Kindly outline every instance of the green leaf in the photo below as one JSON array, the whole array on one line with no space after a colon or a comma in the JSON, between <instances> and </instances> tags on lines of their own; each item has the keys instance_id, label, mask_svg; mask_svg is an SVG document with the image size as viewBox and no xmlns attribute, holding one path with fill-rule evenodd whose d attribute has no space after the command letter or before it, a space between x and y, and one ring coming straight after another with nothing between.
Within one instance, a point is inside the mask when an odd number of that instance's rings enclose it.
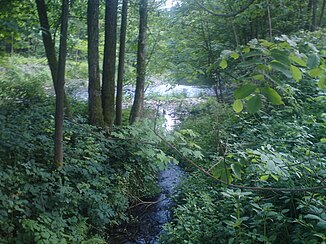
<instances>
[{"instance_id":1,"label":"green leaf","mask_svg":"<svg viewBox=\"0 0 326 244\"><path fill-rule=\"evenodd\" d=\"M230 55L234 60L235 58L235 60L239 58L240 55L236 52L232 52L232 54Z\"/></svg>"},{"instance_id":2,"label":"green leaf","mask_svg":"<svg viewBox=\"0 0 326 244\"><path fill-rule=\"evenodd\" d=\"M241 100L240 99L236 99L238 100L235 100L232 106L234 111L237 113L240 113L243 109L243 104Z\"/></svg>"},{"instance_id":3,"label":"green leaf","mask_svg":"<svg viewBox=\"0 0 326 244\"><path fill-rule=\"evenodd\" d=\"M222 60L219 65L222 69L223 69L227 68L228 64L226 59L222 59Z\"/></svg>"},{"instance_id":4,"label":"green leaf","mask_svg":"<svg viewBox=\"0 0 326 244\"><path fill-rule=\"evenodd\" d=\"M262 61L258 59L252 58L254 59L250 59L245 61L241 61L238 65L238 67L246 68L247 67L255 67L262 64Z\"/></svg>"},{"instance_id":5,"label":"green leaf","mask_svg":"<svg viewBox=\"0 0 326 244\"><path fill-rule=\"evenodd\" d=\"M262 105L260 96L258 95L256 95L251 98L250 99L247 103L247 109L249 113L256 113L260 109Z\"/></svg>"},{"instance_id":6,"label":"green leaf","mask_svg":"<svg viewBox=\"0 0 326 244\"><path fill-rule=\"evenodd\" d=\"M276 180L277 182L279 179L279 177L275 176L277 175L271 174L272 178Z\"/></svg>"},{"instance_id":7,"label":"green leaf","mask_svg":"<svg viewBox=\"0 0 326 244\"><path fill-rule=\"evenodd\" d=\"M266 40L260 40L260 44L265 47L270 47L274 45L275 44Z\"/></svg>"},{"instance_id":8,"label":"green leaf","mask_svg":"<svg viewBox=\"0 0 326 244\"><path fill-rule=\"evenodd\" d=\"M279 84L277 85L283 86L284 84L284 80L277 76L272 74L271 75L265 74L265 76L266 78L274 83Z\"/></svg>"},{"instance_id":9,"label":"green leaf","mask_svg":"<svg viewBox=\"0 0 326 244\"><path fill-rule=\"evenodd\" d=\"M271 159L267 160L266 165L269 170L274 172L276 167L275 163L271 160L269 160Z\"/></svg>"},{"instance_id":10,"label":"green leaf","mask_svg":"<svg viewBox=\"0 0 326 244\"><path fill-rule=\"evenodd\" d=\"M197 150L192 152L194 153L193 154L194 158L198 159L202 159L204 155L199 151Z\"/></svg>"},{"instance_id":11,"label":"green leaf","mask_svg":"<svg viewBox=\"0 0 326 244\"><path fill-rule=\"evenodd\" d=\"M234 93L235 98L238 99L242 99L248 96L254 92L255 91L257 87L255 85L251 84L246 84L242 86L237 89Z\"/></svg>"},{"instance_id":12,"label":"green leaf","mask_svg":"<svg viewBox=\"0 0 326 244\"><path fill-rule=\"evenodd\" d=\"M276 105L280 105L284 104L281 97L273 88L270 87L266 87L262 89L262 92L265 97L273 104Z\"/></svg>"},{"instance_id":13,"label":"green leaf","mask_svg":"<svg viewBox=\"0 0 326 244\"><path fill-rule=\"evenodd\" d=\"M270 64L272 66L273 70L278 71L284 74L286 77L291 78L292 76L291 72L290 71L290 67L281 63L277 61L273 60Z\"/></svg>"},{"instance_id":14,"label":"green leaf","mask_svg":"<svg viewBox=\"0 0 326 244\"><path fill-rule=\"evenodd\" d=\"M326 229L326 221L324 220L322 220L318 222L317 225L318 227L322 229Z\"/></svg>"},{"instance_id":15,"label":"green leaf","mask_svg":"<svg viewBox=\"0 0 326 244\"><path fill-rule=\"evenodd\" d=\"M264 75L262 74L258 74L251 77L254 77L252 78L259 81L263 81L264 79Z\"/></svg>"},{"instance_id":16,"label":"green leaf","mask_svg":"<svg viewBox=\"0 0 326 244\"><path fill-rule=\"evenodd\" d=\"M319 216L312 214L308 214L304 216L304 218L318 220L318 221L322 221L322 220Z\"/></svg>"},{"instance_id":17,"label":"green leaf","mask_svg":"<svg viewBox=\"0 0 326 244\"><path fill-rule=\"evenodd\" d=\"M244 47L242 50L243 53L247 53L250 52L250 48L248 47Z\"/></svg>"},{"instance_id":18,"label":"green leaf","mask_svg":"<svg viewBox=\"0 0 326 244\"><path fill-rule=\"evenodd\" d=\"M231 164L231 168L233 172L236 177L237 178L241 180L241 165L237 163L233 164Z\"/></svg>"},{"instance_id":19,"label":"green leaf","mask_svg":"<svg viewBox=\"0 0 326 244\"><path fill-rule=\"evenodd\" d=\"M326 76L322 77L321 77L317 84L320 89L326 89Z\"/></svg>"},{"instance_id":20,"label":"green leaf","mask_svg":"<svg viewBox=\"0 0 326 244\"><path fill-rule=\"evenodd\" d=\"M269 175L263 175L259 178L263 181L267 181L269 177Z\"/></svg>"},{"instance_id":21,"label":"green leaf","mask_svg":"<svg viewBox=\"0 0 326 244\"><path fill-rule=\"evenodd\" d=\"M319 77L324 73L323 69L319 68L315 68L309 71L309 75L312 77Z\"/></svg>"},{"instance_id":22,"label":"green leaf","mask_svg":"<svg viewBox=\"0 0 326 244\"><path fill-rule=\"evenodd\" d=\"M309 54L307 61L307 66L310 70L311 69L318 67L320 63L320 57L315 53L310 55Z\"/></svg>"},{"instance_id":23,"label":"green leaf","mask_svg":"<svg viewBox=\"0 0 326 244\"><path fill-rule=\"evenodd\" d=\"M211 173L214 178L220 178L221 175L224 170L220 165L217 165L217 166L212 169L211 168Z\"/></svg>"},{"instance_id":24,"label":"green leaf","mask_svg":"<svg viewBox=\"0 0 326 244\"><path fill-rule=\"evenodd\" d=\"M306 67L306 62L304 60L292 53L291 53L289 57L290 59L291 60L297 64L303 67Z\"/></svg>"},{"instance_id":25,"label":"green leaf","mask_svg":"<svg viewBox=\"0 0 326 244\"><path fill-rule=\"evenodd\" d=\"M325 240L326 238L326 234L321 233L317 233L312 236L315 236L321 238L323 240Z\"/></svg>"},{"instance_id":26,"label":"green leaf","mask_svg":"<svg viewBox=\"0 0 326 244\"><path fill-rule=\"evenodd\" d=\"M285 65L290 65L290 61L288 56L288 52L276 49L272 49L274 50L271 50L271 56L276 60L281 63Z\"/></svg>"},{"instance_id":27,"label":"green leaf","mask_svg":"<svg viewBox=\"0 0 326 244\"><path fill-rule=\"evenodd\" d=\"M233 179L231 175L231 174L230 170L225 167L226 166L224 162L222 162L214 167L211 171L212 174L214 178L220 178L223 182L227 183L231 183Z\"/></svg>"},{"instance_id":28,"label":"green leaf","mask_svg":"<svg viewBox=\"0 0 326 244\"><path fill-rule=\"evenodd\" d=\"M299 68L298 68L295 66L291 65L290 68L292 75L293 79L297 81L300 81L302 78L302 73Z\"/></svg>"},{"instance_id":29,"label":"green leaf","mask_svg":"<svg viewBox=\"0 0 326 244\"><path fill-rule=\"evenodd\" d=\"M228 183L228 184L232 183L233 179L231 175L231 173L229 169L228 168L225 172L225 169L222 173L220 178L224 183Z\"/></svg>"}]
</instances>

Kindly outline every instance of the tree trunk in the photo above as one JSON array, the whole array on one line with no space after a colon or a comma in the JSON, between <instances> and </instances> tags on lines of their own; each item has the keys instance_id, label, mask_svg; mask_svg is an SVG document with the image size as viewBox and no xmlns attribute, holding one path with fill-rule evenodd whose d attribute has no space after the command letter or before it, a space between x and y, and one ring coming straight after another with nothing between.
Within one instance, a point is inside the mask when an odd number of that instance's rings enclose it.
<instances>
[{"instance_id":1,"label":"tree trunk","mask_svg":"<svg viewBox=\"0 0 326 244\"><path fill-rule=\"evenodd\" d=\"M269 0L266 0L267 8L268 25L269 29L269 37L271 41L273 36L272 29L272 20L271 16L270 7Z\"/></svg>"},{"instance_id":2,"label":"tree trunk","mask_svg":"<svg viewBox=\"0 0 326 244\"><path fill-rule=\"evenodd\" d=\"M325 10L326 2L326 0L323 0L323 2L320 15L319 22L319 27L323 27L323 18Z\"/></svg>"},{"instance_id":3,"label":"tree trunk","mask_svg":"<svg viewBox=\"0 0 326 244\"><path fill-rule=\"evenodd\" d=\"M55 44L52 38L51 32L50 31L50 27L48 19L46 5L44 0L36 0L38 14L41 28L42 32L42 37L45 50L48 63L50 70L54 88L56 92L57 86L56 88L58 63L55 48ZM68 117L70 117L71 113L69 103L66 95L64 92L64 102L65 112Z\"/></svg>"},{"instance_id":4,"label":"tree trunk","mask_svg":"<svg viewBox=\"0 0 326 244\"><path fill-rule=\"evenodd\" d=\"M146 72L146 52L147 30L147 10L148 4L147 0L140 0L140 10L139 8L140 14L139 35L138 40L137 63L137 69L136 88L134 101L131 112L130 117L130 123L133 123L138 120L141 116L143 108L144 96L144 88Z\"/></svg>"},{"instance_id":5,"label":"tree trunk","mask_svg":"<svg viewBox=\"0 0 326 244\"><path fill-rule=\"evenodd\" d=\"M314 31L316 30L317 18L317 0L312 0L312 11L311 22L310 31Z\"/></svg>"},{"instance_id":6,"label":"tree trunk","mask_svg":"<svg viewBox=\"0 0 326 244\"><path fill-rule=\"evenodd\" d=\"M55 164L57 167L63 165L63 130L64 108L64 93L65 73L65 69L67 49L67 38L68 20L69 4L69 0L63 0L62 3L61 29L60 36L60 40L59 57L57 78L56 87L56 98L55 121Z\"/></svg>"},{"instance_id":7,"label":"tree trunk","mask_svg":"<svg viewBox=\"0 0 326 244\"><path fill-rule=\"evenodd\" d=\"M126 40L127 19L128 9L128 0L123 0L122 11L121 20L120 41L119 59L118 70L117 90L116 105L116 119L115 121L116 125L121 126L122 124L122 91L124 75L125 52Z\"/></svg>"},{"instance_id":8,"label":"tree trunk","mask_svg":"<svg viewBox=\"0 0 326 244\"><path fill-rule=\"evenodd\" d=\"M311 27L311 20L310 22L311 18L311 12L313 5L313 0L309 0L308 3L307 7L307 11L306 16L308 16L306 20L307 21L306 25L306 29L309 29L310 31Z\"/></svg>"},{"instance_id":9,"label":"tree trunk","mask_svg":"<svg viewBox=\"0 0 326 244\"><path fill-rule=\"evenodd\" d=\"M102 101L104 120L106 126L108 127L111 132L112 130L114 119L115 86L115 77L116 55L117 19L117 0L106 0L105 26L105 44L104 49L103 72L102 97Z\"/></svg>"},{"instance_id":10,"label":"tree trunk","mask_svg":"<svg viewBox=\"0 0 326 244\"><path fill-rule=\"evenodd\" d=\"M311 19L310 31L315 31L317 26L317 0L312 0L311 3L312 10Z\"/></svg>"},{"instance_id":11,"label":"tree trunk","mask_svg":"<svg viewBox=\"0 0 326 244\"><path fill-rule=\"evenodd\" d=\"M89 75L88 96L88 120L90 124L102 127L104 125L102 105L101 96L100 73L99 68L99 0L88 0L87 19L88 43L88 71Z\"/></svg>"}]
</instances>

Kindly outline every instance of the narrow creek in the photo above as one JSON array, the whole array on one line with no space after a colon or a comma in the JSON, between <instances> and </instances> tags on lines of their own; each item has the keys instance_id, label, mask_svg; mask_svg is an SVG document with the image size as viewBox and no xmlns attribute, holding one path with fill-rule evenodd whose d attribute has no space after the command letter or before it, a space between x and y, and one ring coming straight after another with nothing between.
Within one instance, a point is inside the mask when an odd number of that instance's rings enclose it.
<instances>
[{"instance_id":1,"label":"narrow creek","mask_svg":"<svg viewBox=\"0 0 326 244\"><path fill-rule=\"evenodd\" d=\"M160 195L153 202L153 204L144 205L137 209L138 215L137 213L138 220L137 231L133 237L121 243L130 244L158 244L159 238L163 231L163 226L171 220L172 208L174 204L173 199L179 184L185 176L184 172L178 165L170 163L166 169L161 172L158 178L158 185L161 189ZM165 121L165 129L168 131L172 131L179 122L180 115L176 114L176 108L181 106L180 100L179 102L166 101L165 103L161 104L159 110L162 115L164 115ZM187 100L186 105L197 103L200 100Z\"/></svg>"},{"instance_id":2,"label":"narrow creek","mask_svg":"<svg viewBox=\"0 0 326 244\"><path fill-rule=\"evenodd\" d=\"M176 192L178 186L185 174L179 166L171 163L167 167L166 169L161 172L158 177L158 185L161 190L160 194L156 198L145 201L134 208L132 212L136 220L134 224L129 224L114 233L109 242L113 244L155 244L159 242L159 238L163 231L163 226L171 220L172 208L174 203L172 199ZM179 103L167 101L159 106L159 112L164 116L165 120L164 126L167 131L172 131L174 127L179 121L176 115L175 110ZM158 105L155 103L146 104L152 107Z\"/></svg>"},{"instance_id":3,"label":"narrow creek","mask_svg":"<svg viewBox=\"0 0 326 244\"><path fill-rule=\"evenodd\" d=\"M169 222L171 218L171 211L173 204L172 196L174 195L176 188L180 182L184 174L180 167L174 164L170 164L167 169L161 172L158 181L159 186L162 190L158 198L154 202L156 203L144 206L143 206L136 211L140 211L138 214L138 227L137 231L133 237L121 243L132 244L154 244L158 243L159 237L163 230L163 225Z\"/></svg>"},{"instance_id":4,"label":"narrow creek","mask_svg":"<svg viewBox=\"0 0 326 244\"><path fill-rule=\"evenodd\" d=\"M170 163L168 167L159 174L158 181L158 185L161 189L159 196L146 202L140 204L135 207L132 212L135 214L136 221L119 227L112 232L108 243L115 244L158 244L159 238L163 231L163 226L171 220L172 208L174 203L172 199L176 192L177 187L185 175L184 171L177 165ZM166 130L171 131L174 129L175 125L179 123L179 119L183 112L182 106L192 106L200 102L201 102L201 95L212 95L213 93L212 89L190 86L177 86L173 87L166 85L158 85L160 86L150 87L146 94L154 95L172 96L182 94L185 98L180 101L168 100L161 103L159 107L159 112L164 116L165 120L164 126ZM86 89L80 89L75 93L76 99L87 100L88 95ZM147 101L146 106L151 107L157 106L157 102L155 100ZM178 115L175 110L180 110Z\"/></svg>"}]
</instances>

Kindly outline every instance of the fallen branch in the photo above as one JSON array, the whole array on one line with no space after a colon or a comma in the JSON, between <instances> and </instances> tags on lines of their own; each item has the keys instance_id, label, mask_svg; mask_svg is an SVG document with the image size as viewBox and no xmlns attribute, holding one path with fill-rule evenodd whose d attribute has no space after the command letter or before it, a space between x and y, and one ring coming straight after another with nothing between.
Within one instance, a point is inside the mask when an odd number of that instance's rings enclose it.
<instances>
[{"instance_id":1,"label":"fallen branch","mask_svg":"<svg viewBox=\"0 0 326 244\"><path fill-rule=\"evenodd\" d=\"M131 206L127 209L132 209L141 205L149 205L145 207L147 208L150 207L150 206L158 203L167 199L165 196L165 198L159 199L155 201L144 201L138 198L137 198L139 202L134 205Z\"/></svg>"},{"instance_id":2,"label":"fallen branch","mask_svg":"<svg viewBox=\"0 0 326 244\"><path fill-rule=\"evenodd\" d=\"M326 189L326 185L322 185L313 187L299 188L286 188L264 187L257 187L245 186L227 183L213 176L211 173L200 166L192 160L185 156L172 144L154 130L154 132L166 145L172 149L181 157L187 162L194 166L196 168L205 175L217 182L224 185L229 188L233 188L246 190L259 191L264 191L285 192L311 192ZM322 184L323 182L319 183Z\"/></svg>"}]
</instances>

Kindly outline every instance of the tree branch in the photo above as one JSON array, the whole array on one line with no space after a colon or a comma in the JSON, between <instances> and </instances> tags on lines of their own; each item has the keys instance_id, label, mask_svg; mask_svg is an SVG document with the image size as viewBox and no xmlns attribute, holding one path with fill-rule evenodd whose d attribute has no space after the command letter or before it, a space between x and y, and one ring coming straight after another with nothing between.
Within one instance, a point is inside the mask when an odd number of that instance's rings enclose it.
<instances>
[{"instance_id":1,"label":"tree branch","mask_svg":"<svg viewBox=\"0 0 326 244\"><path fill-rule=\"evenodd\" d=\"M248 0L246 4L245 4L237 11L232 13L224 14L220 14L213 11L204 6L199 0L194 0L199 7L200 7L207 12L215 16L219 17L223 17L227 18L234 17L239 14L245 11L255 0Z\"/></svg>"},{"instance_id":2,"label":"tree branch","mask_svg":"<svg viewBox=\"0 0 326 244\"><path fill-rule=\"evenodd\" d=\"M300 187L294 188L283 188L265 187L245 186L241 185L229 184L221 180L214 177L210 172L206 170L190 159L182 154L174 145L167 141L159 134L154 130L154 132L165 144L176 152L178 156L182 157L183 159L192 165L205 175L217 182L224 185L229 188L233 188L246 190L259 191L263 191L284 192L311 192L326 189L326 185L322 185L313 187L299 188ZM319 183L322 184L323 182Z\"/></svg>"}]
</instances>

